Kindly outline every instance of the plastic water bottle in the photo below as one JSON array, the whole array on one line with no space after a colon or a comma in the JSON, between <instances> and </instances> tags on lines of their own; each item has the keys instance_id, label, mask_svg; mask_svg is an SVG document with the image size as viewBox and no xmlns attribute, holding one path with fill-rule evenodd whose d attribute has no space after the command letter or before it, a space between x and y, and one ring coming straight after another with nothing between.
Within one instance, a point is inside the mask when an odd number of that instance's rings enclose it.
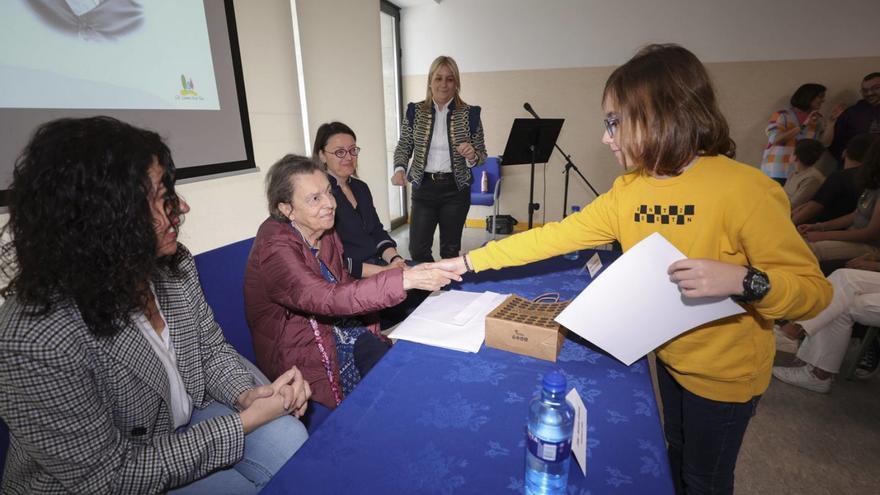
<instances>
[{"instance_id":1,"label":"plastic water bottle","mask_svg":"<svg viewBox=\"0 0 880 495\"><path fill-rule=\"evenodd\" d=\"M565 494L569 469L574 418L573 408L565 401L566 383L565 375L558 371L552 371L543 376L543 388L541 397L530 402L527 435L525 486L525 494Z\"/></svg>"},{"instance_id":2,"label":"plastic water bottle","mask_svg":"<svg viewBox=\"0 0 880 495\"><path fill-rule=\"evenodd\" d=\"M570 260L577 260L579 257L579 251L577 250L572 252L571 252L564 255L564 258ZM579 212L580 210L580 206L574 205L572 206L571 207L571 214L574 214Z\"/></svg>"}]
</instances>

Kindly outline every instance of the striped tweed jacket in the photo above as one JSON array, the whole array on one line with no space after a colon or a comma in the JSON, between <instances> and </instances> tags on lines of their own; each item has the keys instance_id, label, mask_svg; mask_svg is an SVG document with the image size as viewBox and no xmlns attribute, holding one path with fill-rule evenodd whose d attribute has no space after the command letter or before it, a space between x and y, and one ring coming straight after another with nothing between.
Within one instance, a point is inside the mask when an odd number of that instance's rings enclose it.
<instances>
[{"instance_id":1,"label":"striped tweed jacket","mask_svg":"<svg viewBox=\"0 0 880 495\"><path fill-rule=\"evenodd\" d=\"M401 135L394 156L394 166L407 170L407 179L417 188L421 185L427 160L427 156L433 132L435 107L432 101L430 112L423 110L421 102L410 102L401 125ZM473 165L483 164L487 156L482 125L480 117L480 107L465 104L457 108L453 99L449 104L446 123L448 132L452 169L458 189L463 190L469 187L473 179L466 159L455 150L457 145L464 142L470 142L477 154L477 160ZM413 162L406 168L411 157Z\"/></svg>"},{"instance_id":2,"label":"striped tweed jacket","mask_svg":"<svg viewBox=\"0 0 880 495\"><path fill-rule=\"evenodd\" d=\"M128 324L112 337L97 337L87 329L74 303L58 299L47 314L34 317L27 306L13 296L0 309L0 415L9 427L11 444L0 493L157 493L205 476L215 469L238 462L244 451L244 435L239 415L222 416L199 423L183 433L174 433L169 404L169 386L166 371L148 342L133 324ZM235 351L225 340L202 293L192 255L181 246L185 253L182 278L164 275L153 281L158 301L166 319L182 379L194 407L203 408L215 399L230 406L244 390L253 387L253 378L242 366Z\"/></svg>"}]
</instances>

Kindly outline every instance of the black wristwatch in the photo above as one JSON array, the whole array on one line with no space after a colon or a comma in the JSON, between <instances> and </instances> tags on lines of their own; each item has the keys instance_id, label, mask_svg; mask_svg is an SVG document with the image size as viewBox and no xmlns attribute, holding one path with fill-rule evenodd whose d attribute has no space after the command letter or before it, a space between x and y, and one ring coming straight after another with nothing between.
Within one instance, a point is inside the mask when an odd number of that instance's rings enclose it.
<instances>
[{"instance_id":1,"label":"black wristwatch","mask_svg":"<svg viewBox=\"0 0 880 495\"><path fill-rule=\"evenodd\" d=\"M761 300L769 291L771 286L767 274L751 266L747 266L747 273L743 280L743 294L739 296L733 296L732 299L739 302L749 303Z\"/></svg>"}]
</instances>

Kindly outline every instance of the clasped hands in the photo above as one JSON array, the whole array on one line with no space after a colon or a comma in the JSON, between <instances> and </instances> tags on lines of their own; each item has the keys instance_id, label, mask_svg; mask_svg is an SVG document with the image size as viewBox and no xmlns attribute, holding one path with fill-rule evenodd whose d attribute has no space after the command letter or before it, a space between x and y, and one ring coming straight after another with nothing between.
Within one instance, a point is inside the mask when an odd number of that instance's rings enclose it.
<instances>
[{"instance_id":1,"label":"clasped hands","mask_svg":"<svg viewBox=\"0 0 880 495\"><path fill-rule=\"evenodd\" d=\"M797 227L798 231L804 239L809 242L816 242L828 239L828 234L820 223L815 223L811 224L802 224Z\"/></svg>"},{"instance_id":2,"label":"clasped hands","mask_svg":"<svg viewBox=\"0 0 880 495\"><path fill-rule=\"evenodd\" d=\"M258 427L286 414L292 414L299 418L305 414L311 393L310 386L296 367L292 367L270 384L258 386L247 390L241 393L235 402L241 410L240 415L245 433L252 431Z\"/></svg>"}]
</instances>

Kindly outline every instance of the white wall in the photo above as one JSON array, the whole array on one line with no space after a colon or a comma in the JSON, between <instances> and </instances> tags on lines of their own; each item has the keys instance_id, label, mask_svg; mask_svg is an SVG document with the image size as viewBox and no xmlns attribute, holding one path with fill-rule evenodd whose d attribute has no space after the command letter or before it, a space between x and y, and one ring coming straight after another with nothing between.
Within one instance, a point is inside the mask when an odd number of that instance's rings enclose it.
<instances>
[{"instance_id":1,"label":"white wall","mask_svg":"<svg viewBox=\"0 0 880 495\"><path fill-rule=\"evenodd\" d=\"M705 62L715 82L720 105L731 126L731 135L738 145L737 159L757 166L767 139L763 132L771 112L786 105L790 94L804 82L817 82L829 87L825 111L838 102L850 104L857 100L859 80L868 72L880 70L880 3L876 0L842 0L834 2L815 0L668 0L652 1L616 0L443 0L440 4L427 0L403 9L401 23L405 102L424 99L425 75L432 60L441 53L456 58L462 72L462 95L466 102L482 106L487 148L491 155L502 154L513 118L530 116L521 107L528 100L541 116L566 118L559 142L599 192L606 191L621 170L601 142L601 96L604 83L613 68L627 61L639 47L651 42L677 42L692 50ZM537 222L562 218L563 160L555 151L546 167L537 167L535 195L542 207L536 216ZM529 181L528 166L503 169L501 210L525 223ZM573 176L569 204L586 204L595 196ZM490 213L487 207L473 207L467 218L477 220Z\"/></svg>"},{"instance_id":2,"label":"white wall","mask_svg":"<svg viewBox=\"0 0 880 495\"><path fill-rule=\"evenodd\" d=\"M189 203L192 209L181 232L181 239L195 254L254 236L259 225L268 215L263 184L264 174L273 163L288 152L304 153L306 149L303 142L302 123L297 82L290 5L289 0L263 0L259 1L235 0L235 8L246 93L254 145L255 160L260 172L198 182L179 186L178 190Z\"/></svg>"},{"instance_id":3,"label":"white wall","mask_svg":"<svg viewBox=\"0 0 880 495\"><path fill-rule=\"evenodd\" d=\"M379 0L295 0L300 36L304 82L311 140L320 124L336 120L346 123L356 132L358 146L363 148L358 160L358 176L369 184L380 219L387 227L389 216L387 193L390 185L386 160L386 150L379 10Z\"/></svg>"},{"instance_id":4,"label":"white wall","mask_svg":"<svg viewBox=\"0 0 880 495\"><path fill-rule=\"evenodd\" d=\"M880 2L874 0L557 0L444 0L402 9L401 27L404 75L426 74L431 61L439 54L453 55L463 72L579 67L595 67L619 65L631 57L638 47L650 42L676 42L692 50L705 62L718 62L880 56Z\"/></svg>"}]
</instances>

